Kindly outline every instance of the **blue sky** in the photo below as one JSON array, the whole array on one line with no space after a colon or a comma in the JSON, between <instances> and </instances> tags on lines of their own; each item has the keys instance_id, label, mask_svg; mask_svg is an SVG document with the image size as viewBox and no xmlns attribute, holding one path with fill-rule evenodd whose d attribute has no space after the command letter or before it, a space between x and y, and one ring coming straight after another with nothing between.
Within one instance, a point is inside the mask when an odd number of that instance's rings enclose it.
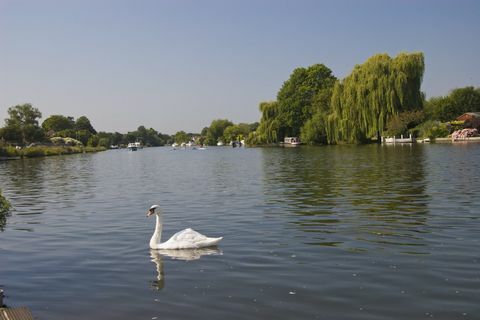
<instances>
[{"instance_id":1,"label":"blue sky","mask_svg":"<svg viewBox=\"0 0 480 320\"><path fill-rule=\"evenodd\" d=\"M44 119L53 113L76 117L86 115L98 131L134 131L140 124L170 135L180 130L199 132L214 119L226 118L236 123L259 121L258 104L262 101L274 100L279 88L295 68L323 62L339 79L347 76L355 64L360 64L373 54L384 53L394 56L403 51L422 51L425 55L426 67L422 88L428 97L448 94L451 89L468 85L480 86L480 1L423 1L419 0L377 1L237 0L216 0L122 1L118 0L76 1L43 1L0 0L0 123L6 116L8 107L27 102L40 109Z\"/></svg>"}]
</instances>

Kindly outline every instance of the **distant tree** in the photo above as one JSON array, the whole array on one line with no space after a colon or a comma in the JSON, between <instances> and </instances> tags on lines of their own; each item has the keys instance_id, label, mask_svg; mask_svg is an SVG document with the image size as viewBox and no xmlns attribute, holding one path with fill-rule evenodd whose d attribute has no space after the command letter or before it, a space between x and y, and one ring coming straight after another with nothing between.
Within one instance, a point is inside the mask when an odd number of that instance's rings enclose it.
<instances>
[{"instance_id":1,"label":"distant tree","mask_svg":"<svg viewBox=\"0 0 480 320\"><path fill-rule=\"evenodd\" d=\"M42 126L45 132L54 131L52 132L57 132L65 130L74 129L75 125L75 123L72 117L66 117L62 115L52 115L43 121Z\"/></svg>"},{"instance_id":2,"label":"distant tree","mask_svg":"<svg viewBox=\"0 0 480 320\"><path fill-rule=\"evenodd\" d=\"M78 118L75 123L75 129L78 130L76 131L85 130L92 134L97 134L97 132L93 127L91 124L89 119L86 116L82 116Z\"/></svg>"},{"instance_id":3,"label":"distant tree","mask_svg":"<svg viewBox=\"0 0 480 320\"><path fill-rule=\"evenodd\" d=\"M90 135L90 137L89 137L86 145L90 147L97 147L99 142L99 139L97 135Z\"/></svg>"},{"instance_id":4,"label":"distant tree","mask_svg":"<svg viewBox=\"0 0 480 320\"><path fill-rule=\"evenodd\" d=\"M240 124L228 126L229 127L225 128L223 136L224 136L226 142L234 141L238 141L242 140L247 137L250 131L250 125L245 123L240 123Z\"/></svg>"},{"instance_id":5,"label":"distant tree","mask_svg":"<svg viewBox=\"0 0 480 320\"><path fill-rule=\"evenodd\" d=\"M175 133L174 138L175 142L179 144L188 142L190 140L188 136L185 131L177 131L179 132Z\"/></svg>"},{"instance_id":6,"label":"distant tree","mask_svg":"<svg viewBox=\"0 0 480 320\"><path fill-rule=\"evenodd\" d=\"M255 133L250 134L248 140L250 144L265 144L278 142L280 133L280 124L279 115L280 111L278 102L274 101L269 102L262 102L259 104L259 108L262 115L259 125Z\"/></svg>"},{"instance_id":7,"label":"distant tree","mask_svg":"<svg viewBox=\"0 0 480 320\"><path fill-rule=\"evenodd\" d=\"M224 135L224 130L229 126L233 125L234 124L230 121L226 119L215 119L217 120L213 120L209 128L208 129L205 141L207 145L216 145L219 140L224 140L223 133Z\"/></svg>"},{"instance_id":8,"label":"distant tree","mask_svg":"<svg viewBox=\"0 0 480 320\"><path fill-rule=\"evenodd\" d=\"M75 137L70 137L80 141L81 141L84 146L88 145L88 142L89 140L93 135L90 131L86 130L78 130L76 131L75 132Z\"/></svg>"},{"instance_id":9,"label":"distant tree","mask_svg":"<svg viewBox=\"0 0 480 320\"><path fill-rule=\"evenodd\" d=\"M43 129L39 127L38 120L42 116L40 111L36 108L33 108L31 104L24 104L22 105L17 105L9 108L8 111L9 118L5 119L6 124L2 131L2 134L7 141L14 141L22 144L26 144L37 141L43 141L44 137L44 133Z\"/></svg>"},{"instance_id":10,"label":"distant tree","mask_svg":"<svg viewBox=\"0 0 480 320\"><path fill-rule=\"evenodd\" d=\"M465 112L476 112L480 111L480 88L475 88L470 86L468 87L453 89L448 96L442 97L433 97L427 101L425 107L428 118L445 122L454 120Z\"/></svg>"}]
</instances>

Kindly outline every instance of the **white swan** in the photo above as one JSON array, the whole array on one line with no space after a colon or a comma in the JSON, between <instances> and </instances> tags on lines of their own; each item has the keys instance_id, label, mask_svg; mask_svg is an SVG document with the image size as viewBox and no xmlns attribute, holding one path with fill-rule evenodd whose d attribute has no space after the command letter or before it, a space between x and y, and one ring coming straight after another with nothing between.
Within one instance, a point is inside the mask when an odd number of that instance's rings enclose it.
<instances>
[{"instance_id":1,"label":"white swan","mask_svg":"<svg viewBox=\"0 0 480 320\"><path fill-rule=\"evenodd\" d=\"M193 249L214 246L223 239L223 237L213 238L207 237L189 228L176 233L170 239L165 242L161 243L162 224L160 211L155 212L155 208L159 208L159 205L154 205L150 207L147 213L147 217L156 214L156 227L149 244L151 249Z\"/></svg>"}]
</instances>

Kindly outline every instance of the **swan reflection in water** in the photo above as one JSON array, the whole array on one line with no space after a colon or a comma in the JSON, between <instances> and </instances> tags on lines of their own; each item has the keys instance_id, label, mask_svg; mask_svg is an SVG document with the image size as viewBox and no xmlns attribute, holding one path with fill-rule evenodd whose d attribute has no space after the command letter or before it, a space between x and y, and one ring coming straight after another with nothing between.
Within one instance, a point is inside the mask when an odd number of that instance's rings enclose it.
<instances>
[{"instance_id":1,"label":"swan reflection in water","mask_svg":"<svg viewBox=\"0 0 480 320\"><path fill-rule=\"evenodd\" d=\"M157 276L157 280L151 281L151 286L157 290L163 289L165 282L164 263L163 258L165 257L176 260L190 261L197 260L206 255L223 255L222 251L215 247L209 247L207 248L190 249L170 250L161 250L151 249L150 251L151 261L156 264Z\"/></svg>"}]
</instances>

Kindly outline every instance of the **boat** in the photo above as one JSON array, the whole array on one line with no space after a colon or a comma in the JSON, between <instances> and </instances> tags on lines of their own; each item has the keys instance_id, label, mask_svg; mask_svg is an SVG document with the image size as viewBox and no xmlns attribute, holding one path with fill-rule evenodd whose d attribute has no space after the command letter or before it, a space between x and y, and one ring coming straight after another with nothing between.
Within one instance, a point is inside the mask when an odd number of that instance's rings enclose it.
<instances>
[{"instance_id":1,"label":"boat","mask_svg":"<svg viewBox=\"0 0 480 320\"><path fill-rule=\"evenodd\" d=\"M130 143L127 145L127 149L130 151L137 151L138 147L137 147L136 143Z\"/></svg>"},{"instance_id":2,"label":"boat","mask_svg":"<svg viewBox=\"0 0 480 320\"><path fill-rule=\"evenodd\" d=\"M395 136L391 137L383 137L382 142L385 144L410 143L415 143L416 141L416 139L410 134L408 138L404 138L402 134L400 138L396 138Z\"/></svg>"},{"instance_id":3,"label":"boat","mask_svg":"<svg viewBox=\"0 0 480 320\"><path fill-rule=\"evenodd\" d=\"M300 137L285 137L284 140L283 145L286 146L298 146L302 143L301 142L299 138Z\"/></svg>"},{"instance_id":4,"label":"boat","mask_svg":"<svg viewBox=\"0 0 480 320\"><path fill-rule=\"evenodd\" d=\"M218 143L217 141L217 146L222 146L225 144L221 141L219 141Z\"/></svg>"}]
</instances>

